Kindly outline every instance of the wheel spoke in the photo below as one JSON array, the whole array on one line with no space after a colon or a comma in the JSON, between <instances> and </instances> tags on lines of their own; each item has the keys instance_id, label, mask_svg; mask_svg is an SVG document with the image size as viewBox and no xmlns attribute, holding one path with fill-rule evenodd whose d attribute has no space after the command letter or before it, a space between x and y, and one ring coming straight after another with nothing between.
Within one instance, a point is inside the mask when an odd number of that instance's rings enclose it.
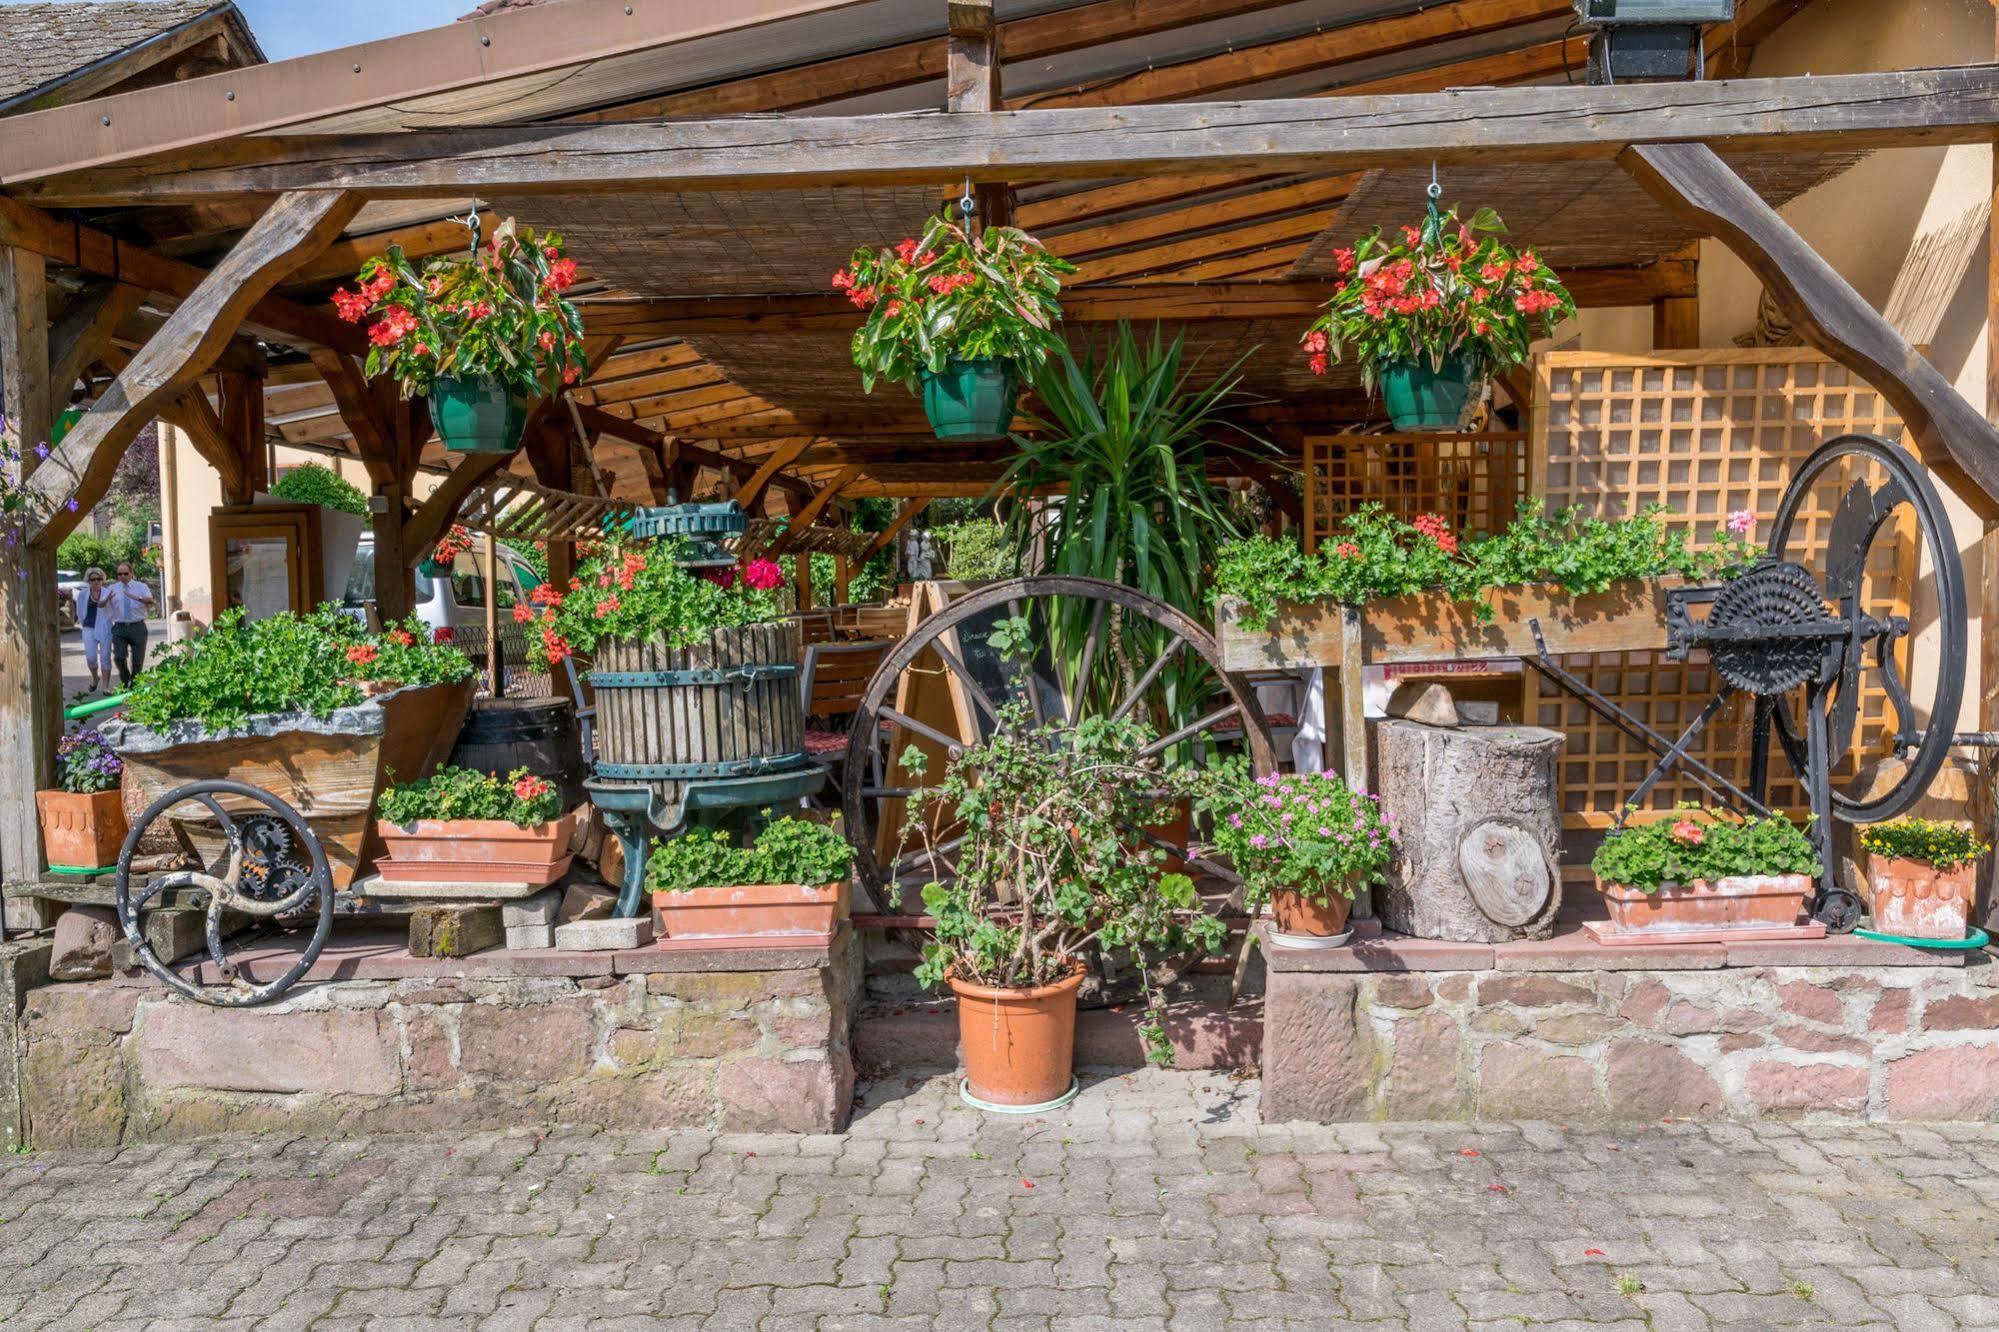
<instances>
[{"instance_id":1,"label":"wheel spoke","mask_svg":"<svg viewBox=\"0 0 1999 1332\"><path fill-rule=\"evenodd\" d=\"M1065 702L1065 715L1068 726L1074 727L1080 720L1089 690L1090 677L1099 643L1102 627L1111 603L1107 601L1097 601L1085 639L1078 667L1072 683L1071 696Z\"/></svg>"},{"instance_id":2,"label":"wheel spoke","mask_svg":"<svg viewBox=\"0 0 1999 1332\"><path fill-rule=\"evenodd\" d=\"M1241 713L1241 704L1231 701L1200 719L1152 742L1141 751L1141 757L1151 757L1179 742L1210 728L1223 719Z\"/></svg>"},{"instance_id":3,"label":"wheel spoke","mask_svg":"<svg viewBox=\"0 0 1999 1332\"><path fill-rule=\"evenodd\" d=\"M896 725L923 737L945 748L947 754L954 757L963 752L967 742L950 736L891 707L880 708L880 715Z\"/></svg>"},{"instance_id":4,"label":"wheel spoke","mask_svg":"<svg viewBox=\"0 0 1999 1332\"><path fill-rule=\"evenodd\" d=\"M217 820L221 833L233 843L237 840L237 832L234 822L218 801L211 795L203 793L194 797L196 801L207 808Z\"/></svg>"},{"instance_id":5,"label":"wheel spoke","mask_svg":"<svg viewBox=\"0 0 1999 1332\"><path fill-rule=\"evenodd\" d=\"M1169 664L1186 645L1186 639L1176 636L1173 641L1147 669L1133 686L1131 691L1117 706L1111 715L1113 720L1120 720L1138 704L1147 690Z\"/></svg>"}]
</instances>

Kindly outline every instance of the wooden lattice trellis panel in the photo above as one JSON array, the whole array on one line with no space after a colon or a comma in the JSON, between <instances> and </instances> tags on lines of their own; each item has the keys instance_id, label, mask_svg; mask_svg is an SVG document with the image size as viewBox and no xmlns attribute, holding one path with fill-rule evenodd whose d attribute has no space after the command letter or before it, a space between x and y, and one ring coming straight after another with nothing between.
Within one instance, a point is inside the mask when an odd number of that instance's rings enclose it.
<instances>
[{"instance_id":1,"label":"wooden lattice trellis panel","mask_svg":"<svg viewBox=\"0 0 1999 1332\"><path fill-rule=\"evenodd\" d=\"M1729 513L1747 508L1759 517L1755 538L1762 543L1796 465L1824 440L1859 431L1902 440L1902 424L1884 399L1846 368L1810 350L1774 348L1629 356L1579 352L1549 353L1538 358L1531 474L1551 510L1575 502L1606 518L1636 513L1648 504L1666 504L1697 544L1710 540ZM1525 704L1528 721L1568 731L1570 743L1560 776L1565 818L1571 827L1604 826L1651 767L1655 757L1572 699L1529 674ZM1570 658L1567 666L1655 729L1675 736L1711 697L1718 684L1702 658L1677 664L1637 653ZM1868 606L1875 614L1907 614L1918 554L1912 531L1878 544L1867 587ZM1710 725L1695 752L1732 781L1746 779L1751 704L1738 698ZM1789 557L1819 568L1836 497L1853 477L1829 476L1802 511ZM1651 792L1646 808L1653 813L1702 796L1692 782L1670 776ZM1772 801L1795 808L1801 800L1780 752L1771 761ZM1885 700L1877 694L1863 698L1863 732L1879 732Z\"/></svg>"},{"instance_id":2,"label":"wooden lattice trellis panel","mask_svg":"<svg viewBox=\"0 0 1999 1332\"><path fill-rule=\"evenodd\" d=\"M1487 433L1475 435L1398 434L1315 436L1304 439L1304 545L1310 552L1361 504L1375 501L1405 520L1422 513L1440 513L1460 532L1500 531L1513 517L1520 498L1529 494L1529 436L1518 433Z\"/></svg>"}]
</instances>

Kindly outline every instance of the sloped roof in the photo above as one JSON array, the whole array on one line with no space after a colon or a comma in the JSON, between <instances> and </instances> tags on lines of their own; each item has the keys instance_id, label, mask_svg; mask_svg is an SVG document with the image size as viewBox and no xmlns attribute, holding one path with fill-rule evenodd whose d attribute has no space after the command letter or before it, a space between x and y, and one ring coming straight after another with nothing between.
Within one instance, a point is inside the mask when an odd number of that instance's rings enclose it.
<instances>
[{"instance_id":1,"label":"sloped roof","mask_svg":"<svg viewBox=\"0 0 1999 1332\"><path fill-rule=\"evenodd\" d=\"M233 20L238 36L257 60L263 59L233 3L210 0L72 0L66 3L0 4L0 110L36 91L58 85L88 69L212 17Z\"/></svg>"}]
</instances>

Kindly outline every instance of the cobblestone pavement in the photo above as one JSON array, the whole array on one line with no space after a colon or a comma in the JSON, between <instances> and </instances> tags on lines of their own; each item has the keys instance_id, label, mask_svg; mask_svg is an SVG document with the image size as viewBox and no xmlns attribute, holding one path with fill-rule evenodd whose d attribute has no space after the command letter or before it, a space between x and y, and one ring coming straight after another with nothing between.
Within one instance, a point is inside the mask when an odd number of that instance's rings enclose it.
<instances>
[{"instance_id":1,"label":"cobblestone pavement","mask_svg":"<svg viewBox=\"0 0 1999 1332\"><path fill-rule=\"evenodd\" d=\"M293 1328L1116 1329L1273 1327L1682 1329L1804 1327L1995 1328L1999 1313L1999 1127L1894 1128L1672 1123L1578 1132L1550 1125L1259 1127L1254 1086L1215 1075L1146 1072L1092 1084L1067 1111L1027 1121L981 1116L959 1106L946 1079L898 1079L871 1087L847 1137L571 1132L379 1139L265 1136L107 1152L0 1157L0 1311L7 1327L282 1329Z\"/></svg>"}]
</instances>

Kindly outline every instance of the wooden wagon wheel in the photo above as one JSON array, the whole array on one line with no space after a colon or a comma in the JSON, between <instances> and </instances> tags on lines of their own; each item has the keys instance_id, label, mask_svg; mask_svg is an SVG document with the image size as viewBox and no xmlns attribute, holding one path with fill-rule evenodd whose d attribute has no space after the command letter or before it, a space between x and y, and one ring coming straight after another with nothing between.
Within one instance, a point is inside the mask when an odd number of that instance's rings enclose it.
<instances>
[{"instance_id":1,"label":"wooden wagon wheel","mask_svg":"<svg viewBox=\"0 0 1999 1332\"><path fill-rule=\"evenodd\" d=\"M1048 576L1003 581L978 589L921 623L886 656L867 685L854 719L842 780L844 821L861 885L883 909L895 909L905 888L950 875L951 839L936 847L939 864L923 849L903 851L896 836L904 803L922 789L901 767L898 757L912 741L946 759L997 727L1004 702L1024 695L1037 722L1071 726L1087 716L1123 717L1145 707L1160 733L1146 751L1206 763L1226 744L1242 744L1258 777L1276 770L1266 721L1247 680L1223 670L1214 638L1203 626L1168 604L1117 583L1080 577ZM1226 866L1204 858L1184 822L1134 832L1184 862L1197 877L1224 887L1229 904L1242 905L1241 881ZM1035 646L1028 668L1002 661L986 640L998 622L1025 619ZM945 693L914 687L924 675L951 686ZM917 697L949 698L948 707L918 708ZM933 761L927 771L940 776L944 764Z\"/></svg>"},{"instance_id":2,"label":"wooden wagon wheel","mask_svg":"<svg viewBox=\"0 0 1999 1332\"><path fill-rule=\"evenodd\" d=\"M157 798L131 826L119 856L115 892L116 911L127 940L146 969L174 992L215 1007L248 1007L276 1001L301 977L319 955L331 930L334 888L324 850L304 818L289 804L264 789L236 781L208 780L186 784ZM230 988L200 988L161 962L144 937L141 914L151 901L172 889L205 893L206 941L210 958ZM189 803L202 807L226 839L228 850L218 873L215 865L154 876L135 893L130 878L131 863L150 827L177 807ZM222 937L224 912L234 912L268 922L314 909L318 912L314 932L295 962L284 974L258 986L247 982L227 955ZM230 796L239 803L232 815L217 797Z\"/></svg>"}]
</instances>

